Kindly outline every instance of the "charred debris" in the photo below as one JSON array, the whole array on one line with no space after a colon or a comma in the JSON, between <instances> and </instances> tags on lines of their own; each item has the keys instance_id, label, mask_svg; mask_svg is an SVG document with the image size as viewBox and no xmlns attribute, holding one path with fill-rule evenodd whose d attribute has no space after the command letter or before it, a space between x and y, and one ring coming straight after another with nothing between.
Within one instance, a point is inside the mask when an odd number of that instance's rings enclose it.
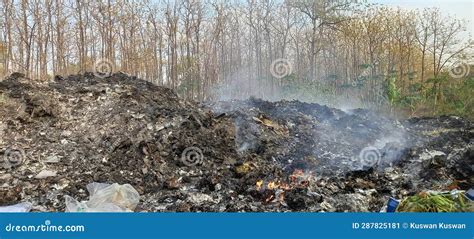
<instances>
[{"instance_id":1,"label":"charred debris","mask_svg":"<svg viewBox=\"0 0 474 239\"><path fill-rule=\"evenodd\" d=\"M312 103L293 101L270 102L257 99L206 103L196 103L180 99L172 90L120 73L107 77L98 77L91 73L57 78L49 82L40 82L28 79L20 74L14 74L0 82L0 206L30 201L34 211L65 211L65 196L86 200L88 196L85 186L91 182L129 184L141 195L136 211L243 211L247 212L268 211L381 211L389 197L402 198L426 190L468 189L474 185L473 156L474 129L471 122L455 116L394 120L364 109L344 111Z\"/></svg>"}]
</instances>

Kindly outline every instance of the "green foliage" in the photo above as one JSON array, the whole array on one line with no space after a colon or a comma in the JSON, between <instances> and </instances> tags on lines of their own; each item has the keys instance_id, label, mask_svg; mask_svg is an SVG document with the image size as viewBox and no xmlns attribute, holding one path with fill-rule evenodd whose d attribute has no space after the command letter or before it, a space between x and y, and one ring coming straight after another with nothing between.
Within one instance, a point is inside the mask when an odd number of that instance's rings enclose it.
<instances>
[{"instance_id":1,"label":"green foliage","mask_svg":"<svg viewBox=\"0 0 474 239\"><path fill-rule=\"evenodd\" d=\"M392 105L398 102L400 102L399 101L401 94L399 88L397 88L396 81L396 77L392 77L388 79L387 90L387 94L390 104Z\"/></svg>"},{"instance_id":2,"label":"green foliage","mask_svg":"<svg viewBox=\"0 0 474 239\"><path fill-rule=\"evenodd\" d=\"M435 113L437 114L450 115L455 115L462 116L468 118L473 119L474 115L474 77L470 77L461 80L453 79L455 81L459 81L460 82L455 82L444 87L442 91L443 97L443 101L439 105Z\"/></svg>"},{"instance_id":3,"label":"green foliage","mask_svg":"<svg viewBox=\"0 0 474 239\"><path fill-rule=\"evenodd\" d=\"M446 194L427 192L423 192L416 195L408 197L401 202L397 209L398 212L463 212L472 211L473 206L473 202L465 197L463 192L461 192L453 195L449 193L444 193Z\"/></svg>"},{"instance_id":4,"label":"green foliage","mask_svg":"<svg viewBox=\"0 0 474 239\"><path fill-rule=\"evenodd\" d=\"M344 103L345 98L341 96L341 92L349 92L343 96L351 97L355 94L358 102L368 106L379 106L389 104L390 108L410 112L410 116L419 115L456 115L474 120L474 81L474 77L459 79L450 78L448 74L441 74L435 78L431 78L423 82L413 80L414 72L407 73L404 77L410 79L409 81L400 82L397 71L393 71L388 75L362 75L351 82L333 84L341 79L336 75L329 75L322 81L314 81L307 79L299 79L294 75L290 75L283 78L282 97L289 99L298 99L313 102L317 102L336 106L340 103ZM368 69L370 64L359 65L360 68Z\"/></svg>"},{"instance_id":5,"label":"green foliage","mask_svg":"<svg viewBox=\"0 0 474 239\"><path fill-rule=\"evenodd\" d=\"M423 112L417 112L421 114L438 115L455 115L473 119L474 115L474 98L472 97L474 94L474 78L454 79L450 78L446 75L442 75L436 78L431 78L422 83L418 82L411 84L407 87L407 91L402 94L393 80L390 80L388 86L388 95L392 106L404 109L404 108L408 109L413 113L423 109Z\"/></svg>"},{"instance_id":6,"label":"green foliage","mask_svg":"<svg viewBox=\"0 0 474 239\"><path fill-rule=\"evenodd\" d=\"M409 108L412 113L415 112L416 108L419 103L424 101L423 92L424 87L422 83L413 83L408 86L408 93L405 95L401 95L398 102L398 106L402 107L403 108Z\"/></svg>"}]
</instances>

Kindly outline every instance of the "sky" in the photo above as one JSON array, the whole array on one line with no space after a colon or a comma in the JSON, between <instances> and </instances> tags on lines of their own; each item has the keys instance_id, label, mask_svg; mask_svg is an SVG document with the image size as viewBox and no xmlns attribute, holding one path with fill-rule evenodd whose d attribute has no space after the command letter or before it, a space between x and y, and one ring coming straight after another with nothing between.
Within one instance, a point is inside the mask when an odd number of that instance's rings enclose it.
<instances>
[{"instance_id":1,"label":"sky","mask_svg":"<svg viewBox=\"0 0 474 239\"><path fill-rule=\"evenodd\" d=\"M436 7L440 9L444 13L448 15L454 16L460 19L464 19L468 21L467 29L470 33L472 39L474 35L474 0L369 0L370 3L377 3L389 6L397 7L398 6L402 8L413 9L417 8L421 9L429 7Z\"/></svg>"}]
</instances>

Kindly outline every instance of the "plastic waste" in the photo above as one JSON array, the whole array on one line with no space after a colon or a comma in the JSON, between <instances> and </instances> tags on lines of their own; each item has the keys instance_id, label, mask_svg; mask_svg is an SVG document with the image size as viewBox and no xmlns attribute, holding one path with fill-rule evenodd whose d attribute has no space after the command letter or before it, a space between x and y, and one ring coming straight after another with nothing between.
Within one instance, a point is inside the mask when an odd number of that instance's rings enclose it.
<instances>
[{"instance_id":1,"label":"plastic waste","mask_svg":"<svg viewBox=\"0 0 474 239\"><path fill-rule=\"evenodd\" d=\"M28 202L23 202L13 205L0 207L0 212L29 212L32 208L32 204Z\"/></svg>"},{"instance_id":2,"label":"plastic waste","mask_svg":"<svg viewBox=\"0 0 474 239\"><path fill-rule=\"evenodd\" d=\"M140 199L139 193L129 184L120 185L116 183L112 184L98 183L95 182L87 185L87 189L90 195L89 201L84 202L80 202L69 196L65 196L66 204L66 212L133 212L137 205Z\"/></svg>"},{"instance_id":3,"label":"plastic waste","mask_svg":"<svg viewBox=\"0 0 474 239\"><path fill-rule=\"evenodd\" d=\"M396 212L396 210L398 206L400 203L400 201L394 198L390 197L387 204L386 212Z\"/></svg>"},{"instance_id":4,"label":"plastic waste","mask_svg":"<svg viewBox=\"0 0 474 239\"><path fill-rule=\"evenodd\" d=\"M474 188L472 188L468 190L465 195L467 195L465 196L471 200L474 200Z\"/></svg>"},{"instance_id":5,"label":"plastic waste","mask_svg":"<svg viewBox=\"0 0 474 239\"><path fill-rule=\"evenodd\" d=\"M55 171L47 170L43 170L34 177L37 179L42 179L50 177L55 177L57 176L57 172Z\"/></svg>"}]
</instances>

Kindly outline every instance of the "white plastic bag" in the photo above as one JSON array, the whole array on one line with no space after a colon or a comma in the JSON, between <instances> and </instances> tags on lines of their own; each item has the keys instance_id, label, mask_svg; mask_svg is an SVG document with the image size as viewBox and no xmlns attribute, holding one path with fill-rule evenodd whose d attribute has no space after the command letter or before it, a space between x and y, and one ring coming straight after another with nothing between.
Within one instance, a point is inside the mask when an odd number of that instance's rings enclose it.
<instances>
[{"instance_id":1,"label":"white plastic bag","mask_svg":"<svg viewBox=\"0 0 474 239\"><path fill-rule=\"evenodd\" d=\"M32 206L32 204L28 202L22 202L24 203L20 203L13 205L0 207L0 212L28 212L31 210Z\"/></svg>"},{"instance_id":2,"label":"white plastic bag","mask_svg":"<svg viewBox=\"0 0 474 239\"><path fill-rule=\"evenodd\" d=\"M129 184L120 185L116 183L112 184L96 183L87 184L87 189L90 195L89 201L85 202L80 202L73 198L65 195L66 203L66 211L69 212L132 212L136 207L140 199L138 192Z\"/></svg>"}]
</instances>

